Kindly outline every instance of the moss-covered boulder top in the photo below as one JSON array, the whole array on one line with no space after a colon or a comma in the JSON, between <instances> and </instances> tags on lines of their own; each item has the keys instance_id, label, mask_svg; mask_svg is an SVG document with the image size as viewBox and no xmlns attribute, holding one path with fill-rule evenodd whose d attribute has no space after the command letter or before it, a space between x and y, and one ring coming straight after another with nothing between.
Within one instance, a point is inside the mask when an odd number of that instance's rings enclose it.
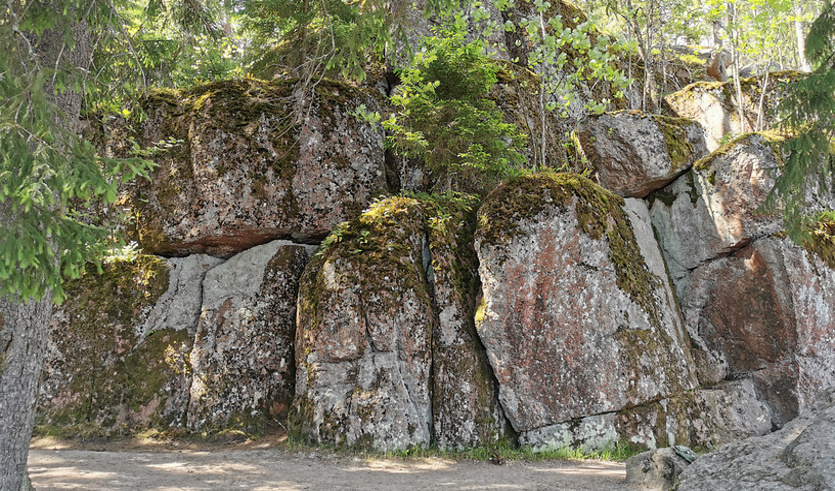
<instances>
[{"instance_id":1,"label":"moss-covered boulder top","mask_svg":"<svg viewBox=\"0 0 835 491\"><path fill-rule=\"evenodd\" d=\"M780 99L780 85L800 76L801 72L791 71L783 71L762 75L741 80L743 115L744 121L740 121L739 114L734 103L736 96L733 82L696 82L679 91L665 97L664 104L667 110L673 115L698 121L705 128L708 151L716 150L726 139L726 135L737 135L752 131L770 128L773 122L773 116ZM757 126L761 116L762 127Z\"/></svg>"},{"instance_id":2,"label":"moss-covered boulder top","mask_svg":"<svg viewBox=\"0 0 835 491\"><path fill-rule=\"evenodd\" d=\"M385 189L383 135L368 124L359 122L353 113L361 103L372 109L379 107L375 96L349 85L323 80L310 95L297 92L297 81L291 80L273 83L250 79L217 82L187 90L169 90L152 93L143 105L148 118L141 126L140 141L147 146L162 140L178 142L153 158L159 166L148 181L140 181L127 197L137 221L136 236L146 250L168 256L202 252L224 257L280 237L310 242L323 239L337 223L357 215L374 195Z\"/></svg>"},{"instance_id":3,"label":"moss-covered boulder top","mask_svg":"<svg viewBox=\"0 0 835 491\"><path fill-rule=\"evenodd\" d=\"M600 185L619 195L642 198L666 185L689 168L697 160L707 155L703 128L696 121L646 114L635 111L621 111L590 118L578 130L578 139L583 153L595 171L596 178Z\"/></svg>"},{"instance_id":4,"label":"moss-covered boulder top","mask_svg":"<svg viewBox=\"0 0 835 491\"><path fill-rule=\"evenodd\" d=\"M476 242L483 298L476 315L476 325L500 386L500 399L513 426L534 445L553 439L564 422L642 404L694 387L695 379L687 362L687 343L666 278L663 262L649 226L647 210L640 200L625 201L580 176L563 174L529 176L507 182L488 197L480 210Z\"/></svg>"}]
</instances>

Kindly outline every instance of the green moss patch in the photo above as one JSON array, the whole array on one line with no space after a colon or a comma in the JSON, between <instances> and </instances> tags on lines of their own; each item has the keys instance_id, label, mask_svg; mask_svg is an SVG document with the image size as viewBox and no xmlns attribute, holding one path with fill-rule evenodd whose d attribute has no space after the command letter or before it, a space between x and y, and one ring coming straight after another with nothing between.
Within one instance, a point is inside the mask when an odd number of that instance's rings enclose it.
<instances>
[{"instance_id":1,"label":"green moss patch","mask_svg":"<svg viewBox=\"0 0 835 491\"><path fill-rule=\"evenodd\" d=\"M147 311L168 288L168 270L164 260L151 256L139 256L135 261L104 265L102 274L89 272L66 285L67 299L61 307L66 320L60 324L54 336L65 361L60 367L61 376L68 382L48 405L41 408L40 433L109 436L128 433L156 425L168 425L174 421L161 416L169 393L164 389L171 379L191 377L188 356L192 344L187 332L168 329L154 332L140 339L135 331Z\"/></svg>"},{"instance_id":2,"label":"green moss patch","mask_svg":"<svg viewBox=\"0 0 835 491\"><path fill-rule=\"evenodd\" d=\"M628 294L630 298L649 314L655 325L660 323L654 292L660 285L660 279L649 271L634 235L630 222L622 207L624 203L623 198L617 196L579 175L573 174L539 173L509 180L488 196L478 215L479 229L477 235L488 244L507 244L520 233L519 224L525 221L537 221L542 212L555 206L565 209L576 196L575 210L580 229L595 240L602 240L605 236L611 251L611 258L617 274L617 286Z\"/></svg>"},{"instance_id":3,"label":"green moss patch","mask_svg":"<svg viewBox=\"0 0 835 491\"><path fill-rule=\"evenodd\" d=\"M698 123L692 120L684 118L674 118L657 115L653 115L652 118L664 136L664 140L672 163L672 170L676 171L685 167L691 162L693 154L693 148L687 137L685 128Z\"/></svg>"},{"instance_id":4,"label":"green moss patch","mask_svg":"<svg viewBox=\"0 0 835 491\"><path fill-rule=\"evenodd\" d=\"M835 211L831 211L820 215L809 225L809 238L803 242L803 248L810 252L819 256L830 268L835 269Z\"/></svg>"}]
</instances>

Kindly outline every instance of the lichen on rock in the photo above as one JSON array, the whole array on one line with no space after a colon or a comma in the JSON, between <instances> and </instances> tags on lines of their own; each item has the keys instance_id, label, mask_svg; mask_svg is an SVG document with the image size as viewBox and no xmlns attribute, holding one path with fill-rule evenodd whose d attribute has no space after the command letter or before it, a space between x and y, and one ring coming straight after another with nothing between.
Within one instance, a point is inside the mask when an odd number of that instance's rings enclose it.
<instances>
[{"instance_id":1,"label":"lichen on rock","mask_svg":"<svg viewBox=\"0 0 835 491\"><path fill-rule=\"evenodd\" d=\"M299 279L313 248L286 241L274 241L240 253L209 272L202 283L203 292L202 311L190 357L193 375L188 408L188 427L201 431L219 431L234 429L256 434L265 432L274 421L285 424L293 394L295 373L294 352L296 301Z\"/></svg>"},{"instance_id":2,"label":"lichen on rock","mask_svg":"<svg viewBox=\"0 0 835 491\"><path fill-rule=\"evenodd\" d=\"M578 138L583 152L595 172L595 178L601 186L620 195L641 198L663 187L685 171L695 162L707 154L703 129L694 121L685 119L643 114L635 111L622 111L591 118L582 125L578 132Z\"/></svg>"},{"instance_id":3,"label":"lichen on rock","mask_svg":"<svg viewBox=\"0 0 835 491\"><path fill-rule=\"evenodd\" d=\"M500 402L522 441L536 445L555 439L560 427L574 420L617 411L695 387L695 377L689 365L688 344L666 277L660 253L652 238L637 240L633 225L645 220L640 233L651 234L646 210L635 200L626 206L623 199L576 175L542 174L509 181L491 194L480 209L476 243L484 299L476 317L478 331L500 385Z\"/></svg>"},{"instance_id":4,"label":"lichen on rock","mask_svg":"<svg viewBox=\"0 0 835 491\"><path fill-rule=\"evenodd\" d=\"M301 282L296 346L297 388L291 432L316 442L387 450L429 445L432 441L445 448L458 448L495 443L506 435L503 416L496 402L496 387L472 326L474 257L468 237L472 232L466 200L421 197L394 197L376 203L359 217L334 231L308 266Z\"/></svg>"},{"instance_id":5,"label":"lichen on rock","mask_svg":"<svg viewBox=\"0 0 835 491\"><path fill-rule=\"evenodd\" d=\"M222 257L280 238L312 243L325 237L338 222L351 218L363 208L373 196L386 189L382 133L353 116L360 103L372 110L379 107L376 96L346 84L324 80L300 103L296 80L269 82L249 79L216 82L186 90L153 91L143 104L149 119L142 124L142 141L147 144L161 140L179 139L179 143L154 157L159 165L148 182L140 181L130 190L126 199L135 218L135 235L146 250L165 255L181 255L203 252ZM303 104L307 110L298 113L294 104Z\"/></svg>"}]
</instances>

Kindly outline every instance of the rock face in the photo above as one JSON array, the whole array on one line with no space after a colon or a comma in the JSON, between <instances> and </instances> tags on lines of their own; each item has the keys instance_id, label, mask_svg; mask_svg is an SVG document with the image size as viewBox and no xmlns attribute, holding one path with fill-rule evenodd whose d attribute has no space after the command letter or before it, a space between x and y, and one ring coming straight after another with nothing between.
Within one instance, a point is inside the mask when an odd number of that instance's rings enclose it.
<instances>
[{"instance_id":1,"label":"rock face","mask_svg":"<svg viewBox=\"0 0 835 491\"><path fill-rule=\"evenodd\" d=\"M770 407L774 424L780 426L791 419L822 389L835 385L835 352L832 342L835 319L833 315L833 272L820 260L784 239L768 238L756 242L732 255L706 264L693 272L687 292L681 299L681 304L694 345L700 379L704 383L746 376L752 377L762 398Z\"/></svg>"},{"instance_id":2,"label":"rock face","mask_svg":"<svg viewBox=\"0 0 835 491\"><path fill-rule=\"evenodd\" d=\"M603 187L619 195L642 198L666 185L689 168L697 160L707 155L703 128L694 121L653 116L635 112L624 111L591 118L580 127L578 137L583 153L596 172L597 182Z\"/></svg>"},{"instance_id":3,"label":"rock face","mask_svg":"<svg viewBox=\"0 0 835 491\"><path fill-rule=\"evenodd\" d=\"M293 393L295 366L294 361L295 309L299 278L313 248L284 241L275 241L246 251L226 261L205 255L168 259L140 255L136 261L109 266L101 276L91 273L67 286L68 300L55 314L52 339L40 399L40 424L52 428L76 425L86 432L108 434L183 427L198 431L219 431L232 428L260 433L270 421L285 422Z\"/></svg>"},{"instance_id":4,"label":"rock face","mask_svg":"<svg viewBox=\"0 0 835 491\"><path fill-rule=\"evenodd\" d=\"M648 225L646 209L634 201L625 206L622 200L576 175L545 175L508 182L490 195L480 211L476 243L484 296L475 321L500 387L500 399L508 417L524 442L537 446L563 443L566 425L583 417L618 412L628 406L639 406L696 386L686 340L670 287L664 279L663 262ZM582 441L591 430L577 429L572 439ZM613 430L604 439L611 443L618 438ZM601 422L586 422L593 427Z\"/></svg>"},{"instance_id":5,"label":"rock face","mask_svg":"<svg viewBox=\"0 0 835 491\"><path fill-rule=\"evenodd\" d=\"M164 260L148 256L140 256L135 262L106 265L102 277L91 272L66 285L67 300L54 314L48 355L40 391L38 424L56 427L83 427L81 431L101 435L110 435L152 426L165 427L182 419L182 396L187 393L190 380L186 364L192 343L186 331L172 326L148 333L143 332L142 326L153 306L169 285L169 269Z\"/></svg>"},{"instance_id":6,"label":"rock face","mask_svg":"<svg viewBox=\"0 0 835 491\"><path fill-rule=\"evenodd\" d=\"M701 161L690 171L669 186L650 196L652 222L660 238L660 244L678 292L681 295L682 282L689 272L706 261L727 255L755 240L783 230L779 213L764 213L760 209L775 182L766 169L778 167L779 160L766 140L760 135L748 135L732 143L723 152L716 152Z\"/></svg>"},{"instance_id":7,"label":"rock face","mask_svg":"<svg viewBox=\"0 0 835 491\"><path fill-rule=\"evenodd\" d=\"M295 86L293 81L270 83L248 79L213 83L185 91L154 92L144 105L149 118L142 126L142 141L151 142L176 138L182 142L154 158L159 165L149 182L139 181L128 197L134 214L141 217L136 231L141 245L149 252L167 255L183 255L203 252L226 258L247 248L281 238L313 243L325 237L337 223L352 217L365 207L370 198L386 188L382 134L366 123L360 123L352 113L363 103L372 111L379 107L375 98L348 85L322 81L311 99L305 100L304 120L297 122L290 103Z\"/></svg>"},{"instance_id":8,"label":"rock face","mask_svg":"<svg viewBox=\"0 0 835 491\"><path fill-rule=\"evenodd\" d=\"M399 449L429 444L438 429L438 441L445 446L457 446L502 437L501 411L491 405L495 391L486 366L467 366L480 361L472 330L467 329L464 277L453 278L458 261L445 250L456 245L438 234L429 239L428 223L444 224L419 201L411 198L393 198L376 204L356 220L336 230L306 270L300 289L297 340L296 419L290 421L302 436L317 442L382 449ZM437 329L439 376L434 385L438 398L432 399L433 331ZM432 244L443 245L437 257L433 255ZM453 378L452 369L457 376L452 387L444 385ZM451 276L454 282L447 286L443 281ZM440 414L433 419L433 406Z\"/></svg>"},{"instance_id":9,"label":"rock face","mask_svg":"<svg viewBox=\"0 0 835 491\"><path fill-rule=\"evenodd\" d=\"M726 446L699 458L680 474L679 491L727 491L743 489L755 491L760 490L778 491L835 489L835 394L831 390L824 393L816 403L810 406L810 410L778 431L765 436L752 438Z\"/></svg>"},{"instance_id":10,"label":"rock face","mask_svg":"<svg viewBox=\"0 0 835 491\"><path fill-rule=\"evenodd\" d=\"M235 256L209 272L203 282L203 303L200 321L190 358L194 380L190 388L189 426L196 429L240 427L250 431L259 430L252 425L263 424L264 416L285 421L292 397L295 373L294 348L296 308L295 303L299 279L313 248L284 241L276 241L247 250Z\"/></svg>"},{"instance_id":11,"label":"rock face","mask_svg":"<svg viewBox=\"0 0 835 491\"><path fill-rule=\"evenodd\" d=\"M705 128L707 149L712 152L720 147L727 134L736 135L770 128L772 122L769 116L776 108L779 98L779 84L789 81L800 74L799 72L787 71L768 74L768 79L763 75L742 80L744 116L744 128L740 122L738 112L733 102L736 97L733 82L698 82L690 85L679 91L665 97L664 102L675 116L696 120ZM762 111L763 127L757 127L761 100L763 104ZM763 100L763 86L766 86Z\"/></svg>"},{"instance_id":12,"label":"rock face","mask_svg":"<svg viewBox=\"0 0 835 491\"><path fill-rule=\"evenodd\" d=\"M477 257L473 248L473 235L475 228L474 214L458 205L442 202L426 203L430 210L428 232L430 259L428 270L428 280L438 321L433 332L433 420L434 442L438 447L461 449L489 445L507 438L512 434L498 400L498 388L474 323L475 301L480 292Z\"/></svg>"},{"instance_id":13,"label":"rock face","mask_svg":"<svg viewBox=\"0 0 835 491\"><path fill-rule=\"evenodd\" d=\"M761 475L780 484L832 483L809 449L825 448L815 438L828 435L829 406L802 422L788 423L835 383L835 222L823 215L811 239L800 248L783 237L780 210L762 211L781 161L768 138L746 134L705 157L701 129L691 122L627 112L605 115L586 121L577 138L601 183L625 198L575 174L540 173L508 180L483 200L458 193L383 197L361 212L394 173L395 158L384 159L381 133L351 114L361 102L374 111L376 99L360 89L325 81L309 96L302 120L288 106L296 88L292 82L218 82L186 91L156 92L146 103L149 120L138 127L143 142L177 138L154 156L159 166L151 180L123 189L142 247L170 258L144 255L67 284L68 301L56 311L39 410L42 427L105 435L150 430L267 432L276 420L295 437L321 444L387 450L433 445L451 450L516 442L537 449L578 445L589 451L622 442L649 448L682 445L709 448L786 427L775 439L796 439L776 457L783 462ZM553 157L565 119L538 116L537 75L508 60L492 95L510 120L540 136L545 125L545 152ZM521 64L531 52L525 32L494 32ZM826 187L807 188L808 211L831 210L835 197ZM501 19L517 26L537 12L532 2L520 2ZM557 1L551 11L574 23L574 10ZM427 176L417 172L393 187L420 186ZM532 141L528 159L539 161L543 150ZM669 474L649 459L648 468Z\"/></svg>"},{"instance_id":14,"label":"rock face","mask_svg":"<svg viewBox=\"0 0 835 491\"><path fill-rule=\"evenodd\" d=\"M652 197L652 219L674 283L693 348L700 383L709 385L724 380L747 378L753 381L759 398L767 405L773 426L779 427L791 419L822 389L832 384L832 348L828 341L835 326L831 313L833 306L830 294L832 271L823 261L785 240L772 236L783 229L780 215L763 213L760 209L774 182L766 169L779 167L778 160L766 139L757 135L750 135L736 141L697 164L692 171Z\"/></svg>"}]
</instances>

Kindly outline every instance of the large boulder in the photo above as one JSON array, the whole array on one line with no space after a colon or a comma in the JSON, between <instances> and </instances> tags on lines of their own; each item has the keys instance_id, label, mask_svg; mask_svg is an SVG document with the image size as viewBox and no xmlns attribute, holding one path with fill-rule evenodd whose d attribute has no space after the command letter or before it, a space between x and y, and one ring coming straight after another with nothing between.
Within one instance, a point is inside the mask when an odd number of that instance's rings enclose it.
<instances>
[{"instance_id":1,"label":"large boulder","mask_svg":"<svg viewBox=\"0 0 835 491\"><path fill-rule=\"evenodd\" d=\"M295 374L294 347L297 295L299 279L313 248L284 241L274 241L237 254L221 265L209 271L202 283L203 289L202 312L190 357L193 380L190 389L188 421L190 427L201 431L234 428L257 432L263 431L269 420L285 421L293 395Z\"/></svg>"},{"instance_id":2,"label":"large boulder","mask_svg":"<svg viewBox=\"0 0 835 491\"><path fill-rule=\"evenodd\" d=\"M707 155L703 128L694 121L640 113L631 111L621 111L591 118L582 124L577 133L579 142L584 155L595 172L595 178L602 187L622 196L642 198L665 186L690 168L694 162Z\"/></svg>"},{"instance_id":3,"label":"large boulder","mask_svg":"<svg viewBox=\"0 0 835 491\"><path fill-rule=\"evenodd\" d=\"M181 424L187 407L190 378L189 353L192 345L187 325L174 322L148 324L158 300L165 296L177 275L164 260L151 256L140 256L134 260L104 265L102 275L90 272L66 284L67 300L54 312L38 405L38 424L41 432L56 434L113 435L154 427L164 428ZM202 269L212 267L209 259L197 268Z\"/></svg>"},{"instance_id":4,"label":"large boulder","mask_svg":"<svg viewBox=\"0 0 835 491\"><path fill-rule=\"evenodd\" d=\"M434 207L412 198L393 198L377 203L357 219L336 229L305 270L300 288L296 353L297 368L295 413L291 419L291 432L315 442L387 450L429 445L435 433L441 446L456 447L494 442L504 434L501 412L496 406L495 386L474 334L471 321L471 259L456 257L462 248L466 251L466 225L460 225L461 211L435 214ZM432 381L433 368L438 377Z\"/></svg>"},{"instance_id":5,"label":"large boulder","mask_svg":"<svg viewBox=\"0 0 835 491\"><path fill-rule=\"evenodd\" d=\"M698 121L705 129L705 134L708 151L714 151L730 136L770 128L773 122L772 118L780 98L779 85L788 82L803 74L793 71L771 73L742 80L744 126L740 121L736 103L736 94L733 82L698 82L690 85L679 91L665 97L664 103L673 115ZM758 127L758 120L762 121L762 126Z\"/></svg>"},{"instance_id":6,"label":"large boulder","mask_svg":"<svg viewBox=\"0 0 835 491\"><path fill-rule=\"evenodd\" d=\"M625 464L626 468L626 481L632 488L647 491L668 491L673 489L678 480L679 476L687 466L691 463L695 456L689 449L667 447L641 453L628 459Z\"/></svg>"},{"instance_id":7,"label":"large boulder","mask_svg":"<svg viewBox=\"0 0 835 491\"><path fill-rule=\"evenodd\" d=\"M501 404L522 441L535 447L591 440L586 435L601 434L601 425L606 427L594 445L612 444L621 437L612 424L589 420L592 430L578 429L574 422L597 415L604 419L626 408L650 403L696 387L688 343L648 218L646 207L638 199L626 202L582 177L568 174L542 174L509 181L491 194L480 210L476 241L483 296L476 318L478 332L499 383Z\"/></svg>"},{"instance_id":8,"label":"large boulder","mask_svg":"<svg viewBox=\"0 0 835 491\"><path fill-rule=\"evenodd\" d=\"M161 255L184 255L201 252L224 258L251 247L281 238L313 243L323 239L337 223L355 216L386 186L382 132L356 118L354 112L361 103L373 111L380 106L374 96L351 86L323 80L301 101L296 81L267 82L247 79L212 83L186 90L154 91L142 106L148 117L141 127L140 141L147 144L164 140L168 142L168 149L152 156L159 166L148 181L140 180L130 191L127 200L136 218L136 233L145 250Z\"/></svg>"},{"instance_id":9,"label":"large boulder","mask_svg":"<svg viewBox=\"0 0 835 491\"><path fill-rule=\"evenodd\" d=\"M829 390L821 395L819 399L802 415L778 431L765 436L751 438L721 448L709 454L700 457L679 475L678 491L728 491L744 489L754 491L786 491L835 489L835 392Z\"/></svg>"},{"instance_id":10,"label":"large boulder","mask_svg":"<svg viewBox=\"0 0 835 491\"><path fill-rule=\"evenodd\" d=\"M692 169L668 186L650 196L652 223L655 228L677 292L681 294L690 271L707 261L730 254L755 240L782 231L782 220L779 211L770 212L761 210L775 182L770 170L778 167L780 160L771 143L761 135L751 134L743 137L698 162Z\"/></svg>"}]
</instances>

